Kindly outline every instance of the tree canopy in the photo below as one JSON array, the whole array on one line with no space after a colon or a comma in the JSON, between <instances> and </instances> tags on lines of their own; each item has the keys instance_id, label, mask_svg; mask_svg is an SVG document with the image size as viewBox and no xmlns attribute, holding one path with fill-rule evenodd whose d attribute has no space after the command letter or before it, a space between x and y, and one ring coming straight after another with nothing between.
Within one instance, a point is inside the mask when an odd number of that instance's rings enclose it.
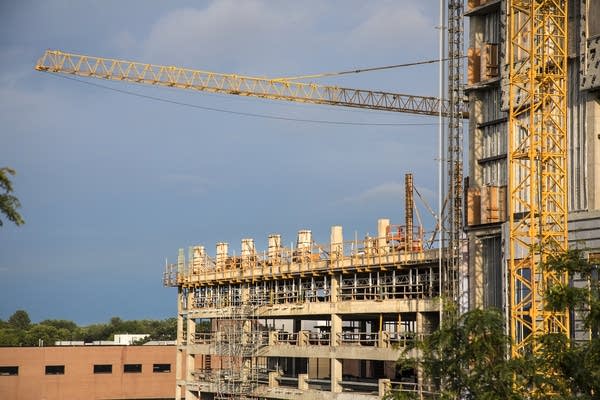
<instances>
[{"instance_id":1,"label":"tree canopy","mask_svg":"<svg viewBox=\"0 0 600 400\"><path fill-rule=\"evenodd\" d=\"M0 320L0 346L37 346L42 343L46 346L52 346L57 341L81 341L88 342L113 340L115 334L150 334L146 338L134 344L142 344L152 340L176 340L176 318L170 318L163 320L123 320L118 317L111 318L109 322L80 326L72 321L59 319L49 319L36 323L31 323L28 313L24 310L18 310L5 322Z\"/></svg>"},{"instance_id":2,"label":"tree canopy","mask_svg":"<svg viewBox=\"0 0 600 400\"><path fill-rule=\"evenodd\" d=\"M401 368L420 369L439 394L434 398L447 399L488 400L497 399L527 400L540 399L573 400L587 400L600 399L600 339L597 331L600 326L600 287L598 281L598 267L585 259L580 250L570 250L563 253L556 253L548 258L542 268L559 272L568 272L571 282L576 276L588 284L579 287L569 284L556 284L546 290L546 308L551 309L568 309L579 316L590 333L589 340L580 341L570 340L562 333L548 333L538 338L539 350L515 359L508 358L508 352L511 341L505 330L505 318L498 309L472 310L460 315L450 310L439 329L413 344L419 354L417 359L409 358L410 348L399 361ZM388 398L403 399L417 398L411 393L389 393Z\"/></svg>"},{"instance_id":3,"label":"tree canopy","mask_svg":"<svg viewBox=\"0 0 600 400\"><path fill-rule=\"evenodd\" d=\"M4 217L18 226L22 225L26 222L24 220L17 210L21 205L17 197L12 194L13 188L10 176L14 176L16 174L15 170L7 167L2 167L0 170L0 213L4 215ZM0 217L0 226L3 226L3 221Z\"/></svg>"}]
</instances>

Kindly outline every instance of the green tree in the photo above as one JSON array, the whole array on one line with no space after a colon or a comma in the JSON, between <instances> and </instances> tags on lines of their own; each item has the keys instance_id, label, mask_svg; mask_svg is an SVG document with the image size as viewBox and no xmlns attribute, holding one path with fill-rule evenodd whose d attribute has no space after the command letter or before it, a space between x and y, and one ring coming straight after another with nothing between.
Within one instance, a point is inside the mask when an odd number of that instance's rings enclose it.
<instances>
[{"instance_id":1,"label":"green tree","mask_svg":"<svg viewBox=\"0 0 600 400\"><path fill-rule=\"evenodd\" d=\"M78 330L79 328L75 323L75 322L67 320L60 320L49 319L42 321L38 324L52 326L58 329L65 329L68 331L74 332Z\"/></svg>"},{"instance_id":2,"label":"green tree","mask_svg":"<svg viewBox=\"0 0 600 400\"><path fill-rule=\"evenodd\" d=\"M21 205L17 197L12 194L13 188L9 175L15 176L15 172L12 168L4 167L0 169L0 212L10 221L19 226L25 223L24 220L17 210ZM4 225L2 219L0 219L0 226Z\"/></svg>"},{"instance_id":3,"label":"green tree","mask_svg":"<svg viewBox=\"0 0 600 400\"><path fill-rule=\"evenodd\" d=\"M24 337L25 331L20 331L15 329L9 328L0 329L0 346L10 346L14 347L24 345Z\"/></svg>"},{"instance_id":4,"label":"green tree","mask_svg":"<svg viewBox=\"0 0 600 400\"><path fill-rule=\"evenodd\" d=\"M405 368L421 368L432 384L440 389L440 399L479 399L483 400L502 399L522 399L521 395L512 383L514 366L512 361L506 358L506 353L510 341L505 333L503 316L499 311L491 309L485 310L476 309L458 316L453 312L448 313L440 328L415 344L415 348L420 354L416 360L408 358L409 349L400 361L401 366ZM396 395L398 399L409 398L408 394Z\"/></svg>"},{"instance_id":5,"label":"green tree","mask_svg":"<svg viewBox=\"0 0 600 400\"><path fill-rule=\"evenodd\" d=\"M542 338L542 347L538 361L545 362L542 368L552 369L554 382L562 382L565 389L573 398L582 399L600 399L600 340L599 336L600 320L600 286L598 278L598 265L588 261L580 249L571 249L565 252L560 252L550 255L543 267L547 270L559 273L568 273L570 283L577 277L587 285L577 286L570 284L556 284L548 289L546 295L547 307L552 310L559 310L570 309L572 316L575 312L583 321L585 328L589 330L591 336L590 340L578 343L574 341L569 342L564 335L556 334L550 334Z\"/></svg>"},{"instance_id":6,"label":"green tree","mask_svg":"<svg viewBox=\"0 0 600 400\"><path fill-rule=\"evenodd\" d=\"M30 326L31 322L30 318L28 314L25 310L18 310L10 316L8 320L8 324L15 329L23 330L27 330Z\"/></svg>"},{"instance_id":7,"label":"green tree","mask_svg":"<svg viewBox=\"0 0 600 400\"><path fill-rule=\"evenodd\" d=\"M58 329L52 326L46 325L36 324L29 329L25 335L25 345L30 346L36 346L40 345L47 346L53 346L56 340L62 340L59 336Z\"/></svg>"},{"instance_id":8,"label":"green tree","mask_svg":"<svg viewBox=\"0 0 600 400\"><path fill-rule=\"evenodd\" d=\"M555 284L547 289L545 296L548 310L570 310L578 313L591 333L591 339L580 343L570 341L563 333L549 333L536 339L539 346L535 353L526 354L517 359L508 359L505 354L511 339L504 333L505 320L500 312L492 310L472 310L458 317L451 309L438 331L414 344L420 355L417 360L410 359L408 349L399 362L402 366L422 369L426 377L439 388L441 399L516 399L595 400L600 399L600 339L597 331L600 326L600 286L598 280L598 266L587 261L580 250L552 253L542 267L546 270L561 273L567 272L571 283L576 276L588 284L577 287L571 284ZM409 399L411 395L403 392L389 398Z\"/></svg>"}]
</instances>

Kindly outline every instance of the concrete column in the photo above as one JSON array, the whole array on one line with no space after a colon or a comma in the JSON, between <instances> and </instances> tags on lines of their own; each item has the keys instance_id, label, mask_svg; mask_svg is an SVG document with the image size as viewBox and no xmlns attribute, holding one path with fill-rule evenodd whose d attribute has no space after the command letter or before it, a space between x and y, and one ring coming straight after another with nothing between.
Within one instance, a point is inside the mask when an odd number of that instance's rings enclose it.
<instances>
[{"instance_id":1,"label":"concrete column","mask_svg":"<svg viewBox=\"0 0 600 400\"><path fill-rule=\"evenodd\" d=\"M338 393L342 391L342 388L340 383L342 379L342 360L335 358L331 358L331 362L330 366L331 374L330 373L331 381L331 393ZM332 314L331 317L330 346L335 347L338 345L337 342L339 336L342 332L342 320L340 315L336 314Z\"/></svg>"},{"instance_id":2,"label":"concrete column","mask_svg":"<svg viewBox=\"0 0 600 400\"><path fill-rule=\"evenodd\" d=\"M185 400L198 400L198 395L197 397L196 392L193 392L187 389L186 388Z\"/></svg>"},{"instance_id":3,"label":"concrete column","mask_svg":"<svg viewBox=\"0 0 600 400\"><path fill-rule=\"evenodd\" d=\"M195 355L188 351L187 350L186 357L186 381L192 381L193 377L192 373L194 372L195 366ZM187 341L186 339L188 350L190 345L194 344L195 336L196 324L194 319L188 316L187 321Z\"/></svg>"},{"instance_id":4,"label":"concrete column","mask_svg":"<svg viewBox=\"0 0 600 400\"><path fill-rule=\"evenodd\" d=\"M390 220L388 219L379 219L378 222L378 226L377 245L379 254L382 254L383 250L387 244L386 236L387 234L387 230L390 225Z\"/></svg>"},{"instance_id":5,"label":"concrete column","mask_svg":"<svg viewBox=\"0 0 600 400\"><path fill-rule=\"evenodd\" d=\"M307 346L309 343L309 331L303 330L298 332L298 346Z\"/></svg>"},{"instance_id":6,"label":"concrete column","mask_svg":"<svg viewBox=\"0 0 600 400\"><path fill-rule=\"evenodd\" d=\"M595 210L600 209L600 103L591 99L587 101L586 119L587 133L586 131L587 152L588 190L588 210Z\"/></svg>"},{"instance_id":7,"label":"concrete column","mask_svg":"<svg viewBox=\"0 0 600 400\"><path fill-rule=\"evenodd\" d=\"M390 336L389 332L385 331L380 331L380 333L378 339L378 347L382 348L386 348L390 347Z\"/></svg>"},{"instance_id":8,"label":"concrete column","mask_svg":"<svg viewBox=\"0 0 600 400\"><path fill-rule=\"evenodd\" d=\"M331 358L331 393L338 393L342 392L342 387L340 383L342 380L342 363L341 359Z\"/></svg>"},{"instance_id":9,"label":"concrete column","mask_svg":"<svg viewBox=\"0 0 600 400\"><path fill-rule=\"evenodd\" d=\"M279 386L279 382L277 378L280 376L279 372L275 371L273 371L268 373L268 382L269 388L275 388Z\"/></svg>"},{"instance_id":10,"label":"concrete column","mask_svg":"<svg viewBox=\"0 0 600 400\"><path fill-rule=\"evenodd\" d=\"M330 302L333 303L337 303L339 296L338 292L339 290L339 283L340 275L334 274L330 276L330 286L331 298Z\"/></svg>"},{"instance_id":11,"label":"concrete column","mask_svg":"<svg viewBox=\"0 0 600 400\"><path fill-rule=\"evenodd\" d=\"M183 291L180 286L178 289L178 300L177 305L178 309L177 320L177 331L176 342L178 346L182 344L183 340L183 318L184 304L186 301Z\"/></svg>"},{"instance_id":12,"label":"concrete column","mask_svg":"<svg viewBox=\"0 0 600 400\"><path fill-rule=\"evenodd\" d=\"M417 335L423 335L424 333L423 320L423 315L420 311L416 311L416 331ZM418 366L416 371L417 375L417 381L419 385L422 385L423 379L424 379L422 367Z\"/></svg>"},{"instance_id":13,"label":"concrete column","mask_svg":"<svg viewBox=\"0 0 600 400\"><path fill-rule=\"evenodd\" d=\"M378 395L381 399L391 388L391 383L390 379L379 379L378 382Z\"/></svg>"},{"instance_id":14,"label":"concrete column","mask_svg":"<svg viewBox=\"0 0 600 400\"><path fill-rule=\"evenodd\" d=\"M180 248L178 252L177 270L178 278L178 279L185 274L185 258L184 249Z\"/></svg>"},{"instance_id":15,"label":"concrete column","mask_svg":"<svg viewBox=\"0 0 600 400\"><path fill-rule=\"evenodd\" d=\"M269 346L272 346L278 343L278 332L276 331L272 331L270 332L269 333Z\"/></svg>"},{"instance_id":16,"label":"concrete column","mask_svg":"<svg viewBox=\"0 0 600 400\"><path fill-rule=\"evenodd\" d=\"M298 389L303 390L307 390L309 389L308 382L308 374L298 374Z\"/></svg>"},{"instance_id":17,"label":"concrete column","mask_svg":"<svg viewBox=\"0 0 600 400\"><path fill-rule=\"evenodd\" d=\"M469 241L469 257L468 261L469 265L469 283L470 295L469 297L471 309L483 307L484 297L483 267L482 244L481 240L474 235L472 235Z\"/></svg>"},{"instance_id":18,"label":"concrete column","mask_svg":"<svg viewBox=\"0 0 600 400\"><path fill-rule=\"evenodd\" d=\"M342 320L340 315L336 314L332 314L331 317L331 327L330 336L331 334L330 342L330 346L337 346L337 341L342 332Z\"/></svg>"},{"instance_id":19,"label":"concrete column","mask_svg":"<svg viewBox=\"0 0 600 400\"><path fill-rule=\"evenodd\" d=\"M248 285L246 284L245 284L241 287L240 300L243 306L244 305L249 304L250 300L250 289Z\"/></svg>"},{"instance_id":20,"label":"concrete column","mask_svg":"<svg viewBox=\"0 0 600 400\"><path fill-rule=\"evenodd\" d=\"M343 237L342 226L331 226L330 243L330 256L332 263L343 259Z\"/></svg>"}]
</instances>

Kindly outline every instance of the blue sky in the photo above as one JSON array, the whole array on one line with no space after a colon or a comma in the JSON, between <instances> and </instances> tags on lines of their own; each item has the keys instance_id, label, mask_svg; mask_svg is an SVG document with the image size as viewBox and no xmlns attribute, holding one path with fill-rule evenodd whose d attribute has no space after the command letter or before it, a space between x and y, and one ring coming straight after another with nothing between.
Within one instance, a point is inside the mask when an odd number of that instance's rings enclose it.
<instances>
[{"instance_id":1,"label":"blue sky","mask_svg":"<svg viewBox=\"0 0 600 400\"><path fill-rule=\"evenodd\" d=\"M26 309L34 322L48 318L69 319L82 324L105 321L114 315L127 319L172 317L176 312L176 290L161 287L165 258L175 262L178 248L203 243L213 255L216 242L225 241L238 254L242 237L255 237L258 249L265 249L267 234L282 233L284 244L295 241L298 229L311 229L317 242L327 242L331 225L343 225L346 239L376 232L376 219L383 217L402 223L404 173L414 172L416 184L436 206L437 170L437 120L430 117L279 102L96 81L105 86L205 107L294 118L351 122L400 124L392 127L315 124L244 117L158 102L68 80L32 70L37 59L48 48L79 53L217 71L264 76L288 76L394 64L437 58L438 1L231 1L52 1L0 2L0 120L2 124L0 163L18 170L13 182L27 224L19 228L6 224L0 230L0 318L5 320L17 309ZM323 84L423 95L437 95L437 64L319 80Z\"/></svg>"}]
</instances>

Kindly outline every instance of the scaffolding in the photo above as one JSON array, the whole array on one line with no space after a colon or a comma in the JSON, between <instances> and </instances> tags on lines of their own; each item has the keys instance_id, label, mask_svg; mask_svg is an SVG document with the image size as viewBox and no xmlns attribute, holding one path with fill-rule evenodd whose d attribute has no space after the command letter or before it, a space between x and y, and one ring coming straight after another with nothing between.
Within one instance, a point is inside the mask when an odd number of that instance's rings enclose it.
<instances>
[{"instance_id":1,"label":"scaffolding","mask_svg":"<svg viewBox=\"0 0 600 400\"><path fill-rule=\"evenodd\" d=\"M219 367L216 371L216 399L247 399L249 395L254 392L258 384L257 350L264 344L258 328L257 308L261 304L250 301L246 288L238 287L228 291L227 295L222 297L227 301L221 308L224 312L215 320L217 335L215 352L219 360Z\"/></svg>"}]
</instances>

